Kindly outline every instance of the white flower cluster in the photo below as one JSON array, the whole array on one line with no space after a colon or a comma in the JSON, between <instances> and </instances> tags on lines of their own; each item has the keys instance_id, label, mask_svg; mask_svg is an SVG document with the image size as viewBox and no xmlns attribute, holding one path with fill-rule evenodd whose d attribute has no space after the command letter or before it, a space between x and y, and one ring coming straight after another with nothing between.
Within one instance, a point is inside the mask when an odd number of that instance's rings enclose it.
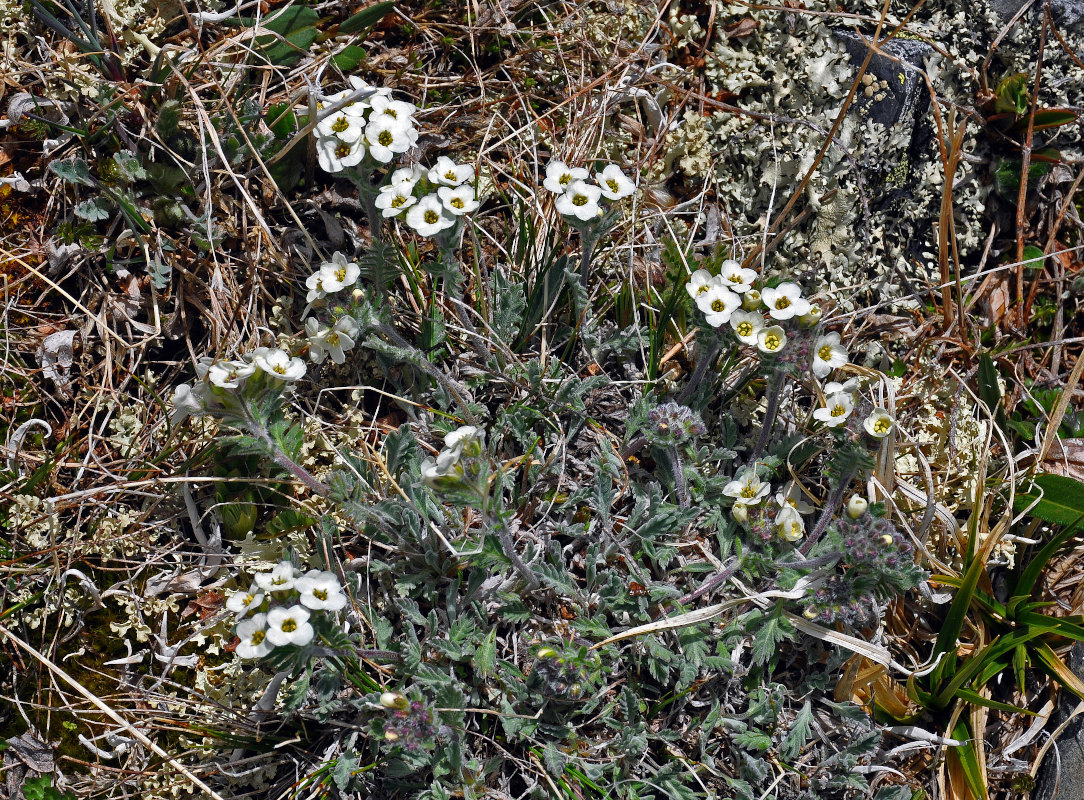
<instances>
[{"instance_id":1,"label":"white flower cluster","mask_svg":"<svg viewBox=\"0 0 1084 800\"><path fill-rule=\"evenodd\" d=\"M479 206L473 182L475 175L474 168L468 164L459 164L445 156L441 156L433 168L426 170L419 165L398 169L392 172L388 183L380 189L375 203L384 218L395 217L405 213L405 222L421 236L434 236L454 226L462 217L475 211Z\"/></svg>"},{"instance_id":2,"label":"white flower cluster","mask_svg":"<svg viewBox=\"0 0 1084 800\"><path fill-rule=\"evenodd\" d=\"M413 116L417 108L413 104L392 99L390 89L373 87L360 78L350 76L351 88L324 97L318 105L319 110L333 108L352 95L369 92L368 96L353 100L321 117L315 128L317 156L321 167L327 172L336 173L358 165L368 156L376 162L387 164L397 155L405 152L417 143L418 133Z\"/></svg>"},{"instance_id":3,"label":"white flower cluster","mask_svg":"<svg viewBox=\"0 0 1084 800\"><path fill-rule=\"evenodd\" d=\"M634 193L636 187L617 165L608 165L594 175L595 183L589 183L589 170L579 167L570 167L560 160L552 160L547 166L543 187L558 195L555 205L559 213L580 223L592 221L601 215L600 199L605 198L611 201L617 201Z\"/></svg>"},{"instance_id":4,"label":"white flower cluster","mask_svg":"<svg viewBox=\"0 0 1084 800\"><path fill-rule=\"evenodd\" d=\"M485 431L475 426L463 426L445 435L444 446L435 459L427 458L421 462L420 471L424 482L431 487L441 489L476 489L481 491L486 478L483 459Z\"/></svg>"},{"instance_id":5,"label":"white flower cluster","mask_svg":"<svg viewBox=\"0 0 1084 800\"><path fill-rule=\"evenodd\" d=\"M824 386L825 401L823 407L813 410L813 417L828 427L838 427L846 423L858 405L857 395L859 390L859 382L852 378L843 383L835 382L827 382ZM895 427L895 421L886 409L876 406L863 420L862 426L866 433L875 439L883 439L890 435Z\"/></svg>"},{"instance_id":6,"label":"white flower cluster","mask_svg":"<svg viewBox=\"0 0 1084 800\"><path fill-rule=\"evenodd\" d=\"M353 347L356 342L359 326L352 316L343 315L331 323L323 323L315 317L309 317L304 320L310 359L315 363L322 363L329 354L335 364L345 364L345 352ZM325 299L329 296L354 287L361 273L359 265L350 261L340 252L334 252L331 261L322 263L318 269L306 279L306 286L309 290L306 299L309 304Z\"/></svg>"},{"instance_id":7,"label":"white flower cluster","mask_svg":"<svg viewBox=\"0 0 1084 800\"><path fill-rule=\"evenodd\" d=\"M329 571L311 570L301 575L291 563L284 561L275 566L271 571L257 574L249 590L234 592L226 602L227 609L234 613L239 621L235 630L240 641L235 652L242 658L257 658L267 655L276 647L292 645L302 647L311 643L316 635L311 620L314 612L329 614L343 609L348 602L336 575ZM251 612L256 612L248 619L243 619Z\"/></svg>"},{"instance_id":8,"label":"white flower cluster","mask_svg":"<svg viewBox=\"0 0 1084 800\"><path fill-rule=\"evenodd\" d=\"M812 512L813 508L802 500L800 491L795 484L791 482L786 489L775 494L774 499L779 508L772 518L772 524L777 534L786 541L795 542L801 539L805 533L805 523L801 516ZM749 508L758 505L760 501L771 494L771 485L767 482L759 479L754 465L739 471L735 478L724 486L723 494L734 499L732 513L736 520L743 524L749 523Z\"/></svg>"}]
</instances>

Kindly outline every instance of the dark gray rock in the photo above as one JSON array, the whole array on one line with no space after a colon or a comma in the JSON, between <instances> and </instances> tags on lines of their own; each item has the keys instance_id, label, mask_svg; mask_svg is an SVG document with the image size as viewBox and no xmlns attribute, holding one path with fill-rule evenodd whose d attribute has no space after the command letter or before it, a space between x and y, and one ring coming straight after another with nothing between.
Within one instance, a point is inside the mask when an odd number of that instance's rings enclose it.
<instances>
[{"instance_id":1,"label":"dark gray rock","mask_svg":"<svg viewBox=\"0 0 1084 800\"><path fill-rule=\"evenodd\" d=\"M889 126L900 124L913 125L916 118L928 107L929 98L922 72L925 58L934 52L932 46L923 41L910 39L893 39L880 47L880 52L873 54L866 72L876 81L860 91L856 104L857 112L865 114L873 121ZM863 63L870 46L870 39L852 31L836 30L834 34L844 46L856 67Z\"/></svg>"},{"instance_id":2,"label":"dark gray rock","mask_svg":"<svg viewBox=\"0 0 1084 800\"><path fill-rule=\"evenodd\" d=\"M1055 23L1061 27L1073 28L1081 25L1084 20L1084 0L1051 0L1050 4L1052 17ZM1011 20L1023 6L1027 4L1028 0L989 0L990 7L1005 21ZM1042 0L1035 0L1025 16L1035 21L1039 19L1043 5Z\"/></svg>"},{"instance_id":3,"label":"dark gray rock","mask_svg":"<svg viewBox=\"0 0 1084 800\"><path fill-rule=\"evenodd\" d=\"M1058 737L1054 746L1049 749L1037 774L1035 787L1029 800L1080 800L1084 795L1084 716L1078 716L1071 721ZM1051 722L1053 728L1061 725L1078 703L1077 698L1066 691L1062 691L1057 708ZM1079 676L1084 677L1084 643L1077 643L1073 647L1067 660L1068 666Z\"/></svg>"}]
</instances>

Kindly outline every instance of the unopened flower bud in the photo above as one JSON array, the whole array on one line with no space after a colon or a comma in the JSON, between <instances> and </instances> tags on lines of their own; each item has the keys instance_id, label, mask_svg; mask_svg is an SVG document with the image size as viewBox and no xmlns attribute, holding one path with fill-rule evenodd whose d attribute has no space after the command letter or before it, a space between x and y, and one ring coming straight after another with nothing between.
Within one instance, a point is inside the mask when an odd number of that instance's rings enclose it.
<instances>
[{"instance_id":1,"label":"unopened flower bud","mask_svg":"<svg viewBox=\"0 0 1084 800\"><path fill-rule=\"evenodd\" d=\"M892 535L885 534L879 538L883 545L888 546L892 545L894 541Z\"/></svg>"},{"instance_id":2,"label":"unopened flower bud","mask_svg":"<svg viewBox=\"0 0 1084 800\"><path fill-rule=\"evenodd\" d=\"M537 656L540 659L546 659L553 658L557 656L557 652L552 648L548 647L544 647L538 651Z\"/></svg>"},{"instance_id":3,"label":"unopened flower bud","mask_svg":"<svg viewBox=\"0 0 1084 800\"><path fill-rule=\"evenodd\" d=\"M351 296L354 302L357 303L362 301L364 297L364 291L360 288L356 288L352 291Z\"/></svg>"},{"instance_id":4,"label":"unopened flower bud","mask_svg":"<svg viewBox=\"0 0 1084 800\"><path fill-rule=\"evenodd\" d=\"M732 510L732 516L738 523L743 525L748 524L749 516L748 506L744 504L736 504Z\"/></svg>"},{"instance_id":5,"label":"unopened flower bud","mask_svg":"<svg viewBox=\"0 0 1084 800\"><path fill-rule=\"evenodd\" d=\"M855 493L849 500L847 506L847 513L850 518L856 520L864 514L865 514L868 508L868 503L866 499Z\"/></svg>"},{"instance_id":6,"label":"unopened flower bud","mask_svg":"<svg viewBox=\"0 0 1084 800\"><path fill-rule=\"evenodd\" d=\"M384 737L387 741L394 742L400 738L398 733L393 730L385 730Z\"/></svg>"},{"instance_id":7,"label":"unopened flower bud","mask_svg":"<svg viewBox=\"0 0 1084 800\"><path fill-rule=\"evenodd\" d=\"M380 704L387 709L402 709L406 707L408 703L407 698L398 692L383 692L380 697Z\"/></svg>"},{"instance_id":8,"label":"unopened flower bud","mask_svg":"<svg viewBox=\"0 0 1084 800\"><path fill-rule=\"evenodd\" d=\"M742 305L745 310L752 311L759 309L762 304L761 293L755 289L751 289L744 294Z\"/></svg>"}]
</instances>

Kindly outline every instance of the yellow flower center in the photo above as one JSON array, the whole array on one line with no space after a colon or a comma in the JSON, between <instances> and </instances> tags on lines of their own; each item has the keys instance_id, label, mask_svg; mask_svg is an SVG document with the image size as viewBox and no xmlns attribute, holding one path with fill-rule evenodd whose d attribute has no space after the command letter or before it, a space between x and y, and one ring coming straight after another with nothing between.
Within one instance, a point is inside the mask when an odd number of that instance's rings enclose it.
<instances>
[{"instance_id":1,"label":"yellow flower center","mask_svg":"<svg viewBox=\"0 0 1084 800\"><path fill-rule=\"evenodd\" d=\"M243 605L247 607L254 601L255 597L251 594L245 594L243 601Z\"/></svg>"},{"instance_id":2,"label":"yellow flower center","mask_svg":"<svg viewBox=\"0 0 1084 800\"><path fill-rule=\"evenodd\" d=\"M265 638L265 633L262 631L254 631L251 636L251 643L254 645L259 645Z\"/></svg>"},{"instance_id":3,"label":"yellow flower center","mask_svg":"<svg viewBox=\"0 0 1084 800\"><path fill-rule=\"evenodd\" d=\"M787 297L783 296L778 298L775 302L775 308L779 310L783 310L787 308L791 305L791 301Z\"/></svg>"},{"instance_id":4,"label":"yellow flower center","mask_svg":"<svg viewBox=\"0 0 1084 800\"><path fill-rule=\"evenodd\" d=\"M406 202L406 197L402 195L397 195L390 203L391 207L398 208L402 206Z\"/></svg>"},{"instance_id":5,"label":"yellow flower center","mask_svg":"<svg viewBox=\"0 0 1084 800\"><path fill-rule=\"evenodd\" d=\"M832 349L830 345L825 345L818 350L818 357L822 360L826 361L830 360L832 353Z\"/></svg>"},{"instance_id":6,"label":"yellow flower center","mask_svg":"<svg viewBox=\"0 0 1084 800\"><path fill-rule=\"evenodd\" d=\"M448 170L444 175L445 179L453 182L457 180L456 172L453 170Z\"/></svg>"},{"instance_id":7,"label":"yellow flower center","mask_svg":"<svg viewBox=\"0 0 1084 800\"><path fill-rule=\"evenodd\" d=\"M273 371L283 376L286 372L286 368L281 365L276 365L273 367ZM279 581L275 581L275 584L280 584L285 583L285 580L281 580Z\"/></svg>"},{"instance_id":8,"label":"yellow flower center","mask_svg":"<svg viewBox=\"0 0 1084 800\"><path fill-rule=\"evenodd\" d=\"M877 419L873 426L875 432L879 434L887 434L890 430L892 426L892 423L890 419L886 417L882 417Z\"/></svg>"},{"instance_id":9,"label":"yellow flower center","mask_svg":"<svg viewBox=\"0 0 1084 800\"><path fill-rule=\"evenodd\" d=\"M753 327L751 323L746 321L743 321L737 326L736 331L739 337L747 337L751 335L753 331Z\"/></svg>"},{"instance_id":10,"label":"yellow flower center","mask_svg":"<svg viewBox=\"0 0 1084 800\"><path fill-rule=\"evenodd\" d=\"M336 157L341 159L346 157L350 155L351 149L349 144L345 143L340 143L335 149L334 153Z\"/></svg>"},{"instance_id":11,"label":"yellow flower center","mask_svg":"<svg viewBox=\"0 0 1084 800\"><path fill-rule=\"evenodd\" d=\"M580 194L573 196L572 201L573 205L577 206L581 206L585 205L588 201L587 196Z\"/></svg>"},{"instance_id":12,"label":"yellow flower center","mask_svg":"<svg viewBox=\"0 0 1084 800\"><path fill-rule=\"evenodd\" d=\"M378 143L385 147L389 146L393 142L394 138L390 131L384 131L379 132L377 139Z\"/></svg>"},{"instance_id":13,"label":"yellow flower center","mask_svg":"<svg viewBox=\"0 0 1084 800\"><path fill-rule=\"evenodd\" d=\"M340 340L339 334L335 333L330 333L326 338L327 343L333 347L338 347Z\"/></svg>"},{"instance_id":14,"label":"yellow flower center","mask_svg":"<svg viewBox=\"0 0 1084 800\"><path fill-rule=\"evenodd\" d=\"M323 589L314 589L312 595L321 601L326 601L328 598L328 594L327 590Z\"/></svg>"},{"instance_id":15,"label":"yellow flower center","mask_svg":"<svg viewBox=\"0 0 1084 800\"><path fill-rule=\"evenodd\" d=\"M715 299L711 304L711 310L717 313L722 312L725 308L725 304L719 299Z\"/></svg>"},{"instance_id":16,"label":"yellow flower center","mask_svg":"<svg viewBox=\"0 0 1084 800\"><path fill-rule=\"evenodd\" d=\"M737 273L729 275L728 280L735 284L742 284L742 276Z\"/></svg>"},{"instance_id":17,"label":"yellow flower center","mask_svg":"<svg viewBox=\"0 0 1084 800\"><path fill-rule=\"evenodd\" d=\"M298 626L294 619L290 618L283 621L281 628L282 631L288 633L294 632Z\"/></svg>"},{"instance_id":18,"label":"yellow flower center","mask_svg":"<svg viewBox=\"0 0 1084 800\"><path fill-rule=\"evenodd\" d=\"M558 181L560 185L564 186L571 182L572 178L572 175L568 173L561 175Z\"/></svg>"},{"instance_id":19,"label":"yellow flower center","mask_svg":"<svg viewBox=\"0 0 1084 800\"><path fill-rule=\"evenodd\" d=\"M703 294L707 292L709 287L705 284L698 286L696 291L697 295Z\"/></svg>"},{"instance_id":20,"label":"yellow flower center","mask_svg":"<svg viewBox=\"0 0 1084 800\"><path fill-rule=\"evenodd\" d=\"M606 181L606 183L612 193L618 193L620 188L618 182L614 179L611 178Z\"/></svg>"},{"instance_id":21,"label":"yellow flower center","mask_svg":"<svg viewBox=\"0 0 1084 800\"><path fill-rule=\"evenodd\" d=\"M341 282L345 282L347 272L345 267L339 267L335 272L335 276L337 281Z\"/></svg>"},{"instance_id":22,"label":"yellow flower center","mask_svg":"<svg viewBox=\"0 0 1084 800\"><path fill-rule=\"evenodd\" d=\"M458 197L453 197L450 201L450 205L458 209L464 208L464 203L462 199Z\"/></svg>"},{"instance_id":23,"label":"yellow flower center","mask_svg":"<svg viewBox=\"0 0 1084 800\"><path fill-rule=\"evenodd\" d=\"M331 127L331 129L336 133L341 133L345 131L349 128L349 121L344 117L337 117Z\"/></svg>"},{"instance_id":24,"label":"yellow flower center","mask_svg":"<svg viewBox=\"0 0 1084 800\"><path fill-rule=\"evenodd\" d=\"M436 223L439 219L439 214L435 211L431 209L427 209L424 214L424 220L426 223L431 225Z\"/></svg>"},{"instance_id":25,"label":"yellow flower center","mask_svg":"<svg viewBox=\"0 0 1084 800\"><path fill-rule=\"evenodd\" d=\"M847 415L847 410L845 406L841 404L836 404L831 410L832 417L838 417Z\"/></svg>"},{"instance_id":26,"label":"yellow flower center","mask_svg":"<svg viewBox=\"0 0 1084 800\"><path fill-rule=\"evenodd\" d=\"M756 490L751 484L747 484L742 488L741 493L742 498L751 498L756 496Z\"/></svg>"},{"instance_id":27,"label":"yellow flower center","mask_svg":"<svg viewBox=\"0 0 1084 800\"><path fill-rule=\"evenodd\" d=\"M773 351L780 348L782 344L781 338L775 334L767 334L764 339L764 347L769 350Z\"/></svg>"}]
</instances>

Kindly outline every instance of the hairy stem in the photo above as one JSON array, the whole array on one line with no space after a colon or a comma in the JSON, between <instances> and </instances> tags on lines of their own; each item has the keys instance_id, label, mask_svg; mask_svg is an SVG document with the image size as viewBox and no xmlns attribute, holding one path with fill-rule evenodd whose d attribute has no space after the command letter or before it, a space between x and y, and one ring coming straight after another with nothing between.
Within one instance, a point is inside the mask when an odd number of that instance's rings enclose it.
<instances>
[{"instance_id":1,"label":"hairy stem","mask_svg":"<svg viewBox=\"0 0 1084 800\"><path fill-rule=\"evenodd\" d=\"M769 441L772 428L781 403L782 391L785 384L785 375L782 371L778 371L771 378L768 385L767 407L765 413L762 428L752 455L749 462L754 463L762 457Z\"/></svg>"},{"instance_id":2,"label":"hairy stem","mask_svg":"<svg viewBox=\"0 0 1084 800\"><path fill-rule=\"evenodd\" d=\"M807 553L825 531L842 504L843 499L855 474L853 470L842 475L839 484L831 493L814 528L801 549L802 554Z\"/></svg>"},{"instance_id":3,"label":"hairy stem","mask_svg":"<svg viewBox=\"0 0 1084 800\"><path fill-rule=\"evenodd\" d=\"M511 561L515 569L525 581L528 589L533 591L538 588L539 582L537 578L527 565L521 558L516 550L511 534L504 522L499 517L494 521L491 516L491 526L496 532L504 553Z\"/></svg>"},{"instance_id":4,"label":"hairy stem","mask_svg":"<svg viewBox=\"0 0 1084 800\"><path fill-rule=\"evenodd\" d=\"M698 360L693 373L688 383L676 400L677 404L684 404L695 392L704 378L708 369L714 361L720 349L720 341L716 338L708 346L707 350Z\"/></svg>"},{"instance_id":5,"label":"hairy stem","mask_svg":"<svg viewBox=\"0 0 1084 800\"><path fill-rule=\"evenodd\" d=\"M678 447L674 446L669 449L674 474L675 484L675 490L678 496L680 507L684 509L689 507L689 497L683 469L683 461Z\"/></svg>"},{"instance_id":6,"label":"hairy stem","mask_svg":"<svg viewBox=\"0 0 1084 800\"><path fill-rule=\"evenodd\" d=\"M587 283L597 238L593 226L589 225L585 225L578 228L581 240L582 251L581 262L580 277L582 286L586 287Z\"/></svg>"},{"instance_id":7,"label":"hairy stem","mask_svg":"<svg viewBox=\"0 0 1084 800\"><path fill-rule=\"evenodd\" d=\"M735 557L731 562L720 571L703 583L699 588L679 599L677 603L684 605L717 588L723 584L738 571L742 563L742 559Z\"/></svg>"}]
</instances>

